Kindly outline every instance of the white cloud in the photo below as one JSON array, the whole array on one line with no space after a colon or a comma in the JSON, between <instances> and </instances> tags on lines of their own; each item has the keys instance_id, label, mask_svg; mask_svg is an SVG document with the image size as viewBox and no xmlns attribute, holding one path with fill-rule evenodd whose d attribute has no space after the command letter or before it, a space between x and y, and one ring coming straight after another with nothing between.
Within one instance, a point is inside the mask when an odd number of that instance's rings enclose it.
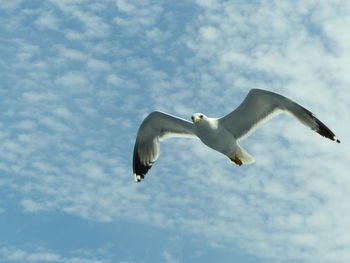
<instances>
[{"instance_id":1,"label":"white cloud","mask_svg":"<svg viewBox=\"0 0 350 263\"><path fill-rule=\"evenodd\" d=\"M164 251L163 254L164 259L166 263L179 263L179 261L175 259L169 251Z\"/></svg>"},{"instance_id":2,"label":"white cloud","mask_svg":"<svg viewBox=\"0 0 350 263\"><path fill-rule=\"evenodd\" d=\"M53 30L58 30L60 21L59 21L58 17L51 12L47 12L43 11L43 13L37 18L35 22L39 27L43 28L47 28Z\"/></svg>"},{"instance_id":3,"label":"white cloud","mask_svg":"<svg viewBox=\"0 0 350 263\"><path fill-rule=\"evenodd\" d=\"M23 41L18 41L20 45L19 51L16 55L16 59L19 61L25 61L30 59L38 53L40 49L37 45L34 45L26 43Z\"/></svg>"},{"instance_id":4,"label":"white cloud","mask_svg":"<svg viewBox=\"0 0 350 263\"><path fill-rule=\"evenodd\" d=\"M35 212L43 210L50 210L50 206L42 203L38 203L31 199L23 199L21 202L21 204L25 212Z\"/></svg>"},{"instance_id":5,"label":"white cloud","mask_svg":"<svg viewBox=\"0 0 350 263\"><path fill-rule=\"evenodd\" d=\"M88 38L107 38L110 33L110 26L100 17L94 14L86 12L82 12L81 10L73 12L73 15L85 26L86 30L83 35Z\"/></svg>"},{"instance_id":6,"label":"white cloud","mask_svg":"<svg viewBox=\"0 0 350 263\"><path fill-rule=\"evenodd\" d=\"M47 249L40 247L38 248L24 249L13 247L1 247L0 252L1 258L7 262L45 262L68 263L106 263L111 261L104 259L98 259L93 256L89 257L85 255L90 251L83 251L79 254L67 257L54 252L48 251Z\"/></svg>"},{"instance_id":7,"label":"white cloud","mask_svg":"<svg viewBox=\"0 0 350 263\"><path fill-rule=\"evenodd\" d=\"M29 102L34 103L36 103L40 101L51 101L57 99L57 96L51 92L41 92L29 91L22 94L23 98Z\"/></svg>"},{"instance_id":8,"label":"white cloud","mask_svg":"<svg viewBox=\"0 0 350 263\"><path fill-rule=\"evenodd\" d=\"M13 11L18 8L19 8L21 4L24 1L22 0L16 0L12 1L2 1L0 5L0 8L5 10L8 11Z\"/></svg>"},{"instance_id":9,"label":"white cloud","mask_svg":"<svg viewBox=\"0 0 350 263\"><path fill-rule=\"evenodd\" d=\"M214 9L215 8L219 7L220 3L219 1L215 0L196 0L196 3L200 6L204 8Z\"/></svg>"},{"instance_id":10,"label":"white cloud","mask_svg":"<svg viewBox=\"0 0 350 263\"><path fill-rule=\"evenodd\" d=\"M121 12L126 14L128 16L121 15L115 17L113 21L118 27L125 28L124 33L128 35L133 34L144 31L145 28L149 28L155 25L158 18L161 14L163 10L162 6L160 4L156 4L152 1L129 1L127 2L123 0L116 0L116 6Z\"/></svg>"},{"instance_id":11,"label":"white cloud","mask_svg":"<svg viewBox=\"0 0 350 263\"><path fill-rule=\"evenodd\" d=\"M107 71L111 69L111 66L106 62L101 60L95 59L89 59L87 63L87 67L91 69L91 70L100 71Z\"/></svg>"},{"instance_id":12,"label":"white cloud","mask_svg":"<svg viewBox=\"0 0 350 263\"><path fill-rule=\"evenodd\" d=\"M47 116L40 118L40 123L54 130L59 133L63 133L71 131L70 130L70 128L66 125L60 121L55 118L51 117L45 117Z\"/></svg>"},{"instance_id":13,"label":"white cloud","mask_svg":"<svg viewBox=\"0 0 350 263\"><path fill-rule=\"evenodd\" d=\"M116 0L115 2L118 9L122 11L122 12L131 13L135 11L138 8L134 6L131 2L123 0Z\"/></svg>"},{"instance_id":14,"label":"white cloud","mask_svg":"<svg viewBox=\"0 0 350 263\"><path fill-rule=\"evenodd\" d=\"M107 83L114 85L121 86L124 82L120 77L114 74L111 74L107 76L106 79Z\"/></svg>"},{"instance_id":15,"label":"white cloud","mask_svg":"<svg viewBox=\"0 0 350 263\"><path fill-rule=\"evenodd\" d=\"M54 110L54 112L56 115L65 119L72 119L72 113L68 108L64 107L59 107Z\"/></svg>"},{"instance_id":16,"label":"white cloud","mask_svg":"<svg viewBox=\"0 0 350 263\"><path fill-rule=\"evenodd\" d=\"M58 48L61 53L62 56L69 59L73 60L82 61L87 59L87 55L80 51L79 50L67 48L63 46L59 46Z\"/></svg>"},{"instance_id":17,"label":"white cloud","mask_svg":"<svg viewBox=\"0 0 350 263\"><path fill-rule=\"evenodd\" d=\"M84 74L80 72L71 72L64 74L64 75L57 78L56 81L57 84L66 86L71 87L74 89L78 89L80 87L85 87L88 85L88 81Z\"/></svg>"},{"instance_id":18,"label":"white cloud","mask_svg":"<svg viewBox=\"0 0 350 263\"><path fill-rule=\"evenodd\" d=\"M218 36L218 32L217 32L216 28L215 28L211 26L204 26L200 28L199 31L205 42L206 41L214 41L216 40Z\"/></svg>"},{"instance_id":19,"label":"white cloud","mask_svg":"<svg viewBox=\"0 0 350 263\"><path fill-rule=\"evenodd\" d=\"M15 124L13 127L18 129L25 130L34 130L36 127L36 123L34 121L28 120L24 120L22 121L21 121Z\"/></svg>"},{"instance_id":20,"label":"white cloud","mask_svg":"<svg viewBox=\"0 0 350 263\"><path fill-rule=\"evenodd\" d=\"M106 38L110 35L111 29L108 21L105 21L104 18L98 15L98 11L102 11L106 8L104 4L98 3L90 3L90 1L82 0L65 0L61 1L51 0L50 2L59 8L65 15L71 19L78 21L81 26L77 28L73 29L70 27L62 30L67 38L71 40L85 41L91 39L101 39Z\"/></svg>"},{"instance_id":21,"label":"white cloud","mask_svg":"<svg viewBox=\"0 0 350 263\"><path fill-rule=\"evenodd\" d=\"M86 0L50 0L50 2L51 2L59 7L62 11L66 12L70 12L74 11L80 7L78 6L87 2Z\"/></svg>"}]
</instances>

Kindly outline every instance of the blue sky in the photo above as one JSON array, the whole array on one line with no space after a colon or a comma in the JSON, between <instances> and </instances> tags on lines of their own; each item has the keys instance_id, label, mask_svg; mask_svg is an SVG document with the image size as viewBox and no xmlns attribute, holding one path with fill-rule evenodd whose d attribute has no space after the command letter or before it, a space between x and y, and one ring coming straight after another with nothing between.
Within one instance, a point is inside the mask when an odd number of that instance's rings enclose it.
<instances>
[{"instance_id":1,"label":"blue sky","mask_svg":"<svg viewBox=\"0 0 350 263\"><path fill-rule=\"evenodd\" d=\"M348 175L350 159L350 144L348 139L350 104L350 33L350 3L344 0L326 1L227 1L205 0L190 1L62 0L34 1L14 0L0 2L0 111L0 262L47 262L62 263L223 262L257 263L274 262L346 262L350 260L350 179ZM163 141L159 159L141 184L134 184L132 172L132 150L138 126L148 113L157 109L189 119L192 113L201 112L214 117L223 116L237 106L251 88L263 88L286 95L312 111L333 130L342 143L338 145L317 135L287 116L280 116L267 123L241 143L256 159L256 164L239 167L233 165L223 156L205 147L200 141L180 138Z\"/></svg>"}]
</instances>

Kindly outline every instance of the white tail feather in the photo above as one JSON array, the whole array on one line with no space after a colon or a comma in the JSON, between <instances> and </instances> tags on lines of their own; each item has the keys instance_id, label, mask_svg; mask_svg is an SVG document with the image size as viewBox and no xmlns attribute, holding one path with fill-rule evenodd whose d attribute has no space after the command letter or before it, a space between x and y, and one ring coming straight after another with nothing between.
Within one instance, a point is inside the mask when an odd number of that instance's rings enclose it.
<instances>
[{"instance_id":1,"label":"white tail feather","mask_svg":"<svg viewBox=\"0 0 350 263\"><path fill-rule=\"evenodd\" d=\"M244 163L242 164L250 164L254 162L255 161L254 157L250 155L247 151L240 147L238 147L236 152L236 156Z\"/></svg>"}]
</instances>

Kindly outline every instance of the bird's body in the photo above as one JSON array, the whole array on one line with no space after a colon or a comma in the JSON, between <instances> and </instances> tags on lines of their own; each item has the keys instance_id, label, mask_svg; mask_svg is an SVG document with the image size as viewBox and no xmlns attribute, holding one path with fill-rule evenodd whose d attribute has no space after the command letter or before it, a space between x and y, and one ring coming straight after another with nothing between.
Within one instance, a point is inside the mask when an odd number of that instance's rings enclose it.
<instances>
[{"instance_id":1,"label":"bird's body","mask_svg":"<svg viewBox=\"0 0 350 263\"><path fill-rule=\"evenodd\" d=\"M134 175L137 182L141 181L159 155L159 139L166 137L174 137L174 136L199 138L205 145L227 156L230 160L238 165L246 164L254 162L254 158L242 148L239 146L238 141L249 134L256 127L274 113L287 112L291 114L302 123L321 135L337 142L341 142L336 137L332 131L328 128L309 111L298 104L283 96L269 91L253 89L248 94L244 101L231 113L221 118L211 118L201 113L196 113L191 116L193 123L186 120L158 111L153 112L146 117L139 129L134 148L133 165Z\"/></svg>"},{"instance_id":2,"label":"bird's body","mask_svg":"<svg viewBox=\"0 0 350 263\"><path fill-rule=\"evenodd\" d=\"M194 132L199 139L205 144L209 147L214 149L220 152L227 151L227 145L229 144L231 145L235 140L233 135L229 133L226 129L219 129L219 123L217 119L207 117L203 114L203 120L199 122L194 125ZM219 138L223 138L220 141Z\"/></svg>"},{"instance_id":3,"label":"bird's body","mask_svg":"<svg viewBox=\"0 0 350 263\"><path fill-rule=\"evenodd\" d=\"M243 162L238 165L251 163L255 160L248 154L243 154L246 152L238 145L237 140L233 134L226 129L220 121L216 118L210 118L204 115L205 114L197 113L203 116L202 121L194 124L194 132L199 139L206 145L211 148L225 155L233 161L237 158Z\"/></svg>"}]
</instances>

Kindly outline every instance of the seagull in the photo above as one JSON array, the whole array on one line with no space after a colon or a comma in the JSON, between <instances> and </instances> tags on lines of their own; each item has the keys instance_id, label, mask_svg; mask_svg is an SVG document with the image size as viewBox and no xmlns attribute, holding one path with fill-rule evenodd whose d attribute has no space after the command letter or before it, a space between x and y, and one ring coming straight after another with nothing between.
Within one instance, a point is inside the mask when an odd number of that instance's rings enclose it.
<instances>
[{"instance_id":1,"label":"seagull","mask_svg":"<svg viewBox=\"0 0 350 263\"><path fill-rule=\"evenodd\" d=\"M231 161L239 166L246 164L254 163L254 158L238 144L238 141L250 134L256 127L260 126L263 122L280 113L289 113L302 123L321 135L338 143L340 142L332 131L316 117L313 113L291 100L279 94L270 91L258 89L251 89L240 105L233 111L224 117L218 118L211 118L202 113L195 113L191 116L192 122L160 111L155 111L149 114L143 121L139 127L135 143L133 155L133 172L135 181L140 182L144 177L157 159L159 155L160 148L159 141L166 138L173 137L183 137L198 138L207 146L227 156Z\"/></svg>"}]
</instances>

